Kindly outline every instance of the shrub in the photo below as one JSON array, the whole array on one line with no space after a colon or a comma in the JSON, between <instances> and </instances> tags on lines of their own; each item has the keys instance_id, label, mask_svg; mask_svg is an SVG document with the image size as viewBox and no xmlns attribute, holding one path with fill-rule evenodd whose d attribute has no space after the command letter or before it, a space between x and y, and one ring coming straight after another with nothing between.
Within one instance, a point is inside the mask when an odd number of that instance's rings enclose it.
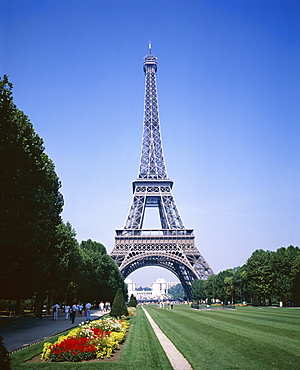
<instances>
[{"instance_id":1,"label":"shrub","mask_svg":"<svg viewBox=\"0 0 300 370\"><path fill-rule=\"evenodd\" d=\"M122 316L128 316L128 313L124 298L123 293L121 288L119 288L114 299L110 313L110 316L117 317L115 318L119 318Z\"/></svg>"},{"instance_id":2,"label":"shrub","mask_svg":"<svg viewBox=\"0 0 300 370\"><path fill-rule=\"evenodd\" d=\"M132 294L131 294L129 302L128 307L136 307L137 305L137 301L134 295Z\"/></svg>"}]
</instances>

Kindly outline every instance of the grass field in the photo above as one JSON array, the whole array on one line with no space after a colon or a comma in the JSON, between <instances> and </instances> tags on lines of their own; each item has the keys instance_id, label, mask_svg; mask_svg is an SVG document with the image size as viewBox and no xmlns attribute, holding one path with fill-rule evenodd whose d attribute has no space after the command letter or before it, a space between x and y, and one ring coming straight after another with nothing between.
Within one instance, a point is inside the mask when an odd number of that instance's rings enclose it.
<instances>
[{"instance_id":1,"label":"grass field","mask_svg":"<svg viewBox=\"0 0 300 370\"><path fill-rule=\"evenodd\" d=\"M194 369L287 369L291 370L300 369L300 309L288 308L259 308L243 307L232 310L192 310L186 305L176 305L173 310L159 310L154 306L149 306L147 310L158 325L186 358Z\"/></svg>"},{"instance_id":2,"label":"grass field","mask_svg":"<svg viewBox=\"0 0 300 370\"><path fill-rule=\"evenodd\" d=\"M192 310L186 305L175 305L173 310L159 310L154 306L146 306L147 310L155 321L190 363L193 369L251 369L255 370L274 369L300 370L300 309L288 308L257 308L245 307L232 310L209 311L203 310ZM12 370L27 369L107 369L128 369L133 370L162 369L167 370L172 368L149 323L141 308L138 308L136 317L130 318L131 328L120 358L118 362L70 363L36 363L24 364L24 361L40 353L42 349L42 342L12 354L13 361Z\"/></svg>"}]
</instances>

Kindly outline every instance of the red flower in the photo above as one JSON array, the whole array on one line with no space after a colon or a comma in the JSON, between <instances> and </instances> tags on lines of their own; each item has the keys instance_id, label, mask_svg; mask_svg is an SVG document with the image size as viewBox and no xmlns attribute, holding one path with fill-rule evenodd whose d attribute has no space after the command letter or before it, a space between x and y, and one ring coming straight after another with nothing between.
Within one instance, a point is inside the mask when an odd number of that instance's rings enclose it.
<instances>
[{"instance_id":1,"label":"red flower","mask_svg":"<svg viewBox=\"0 0 300 370\"><path fill-rule=\"evenodd\" d=\"M59 343L55 344L51 347L51 351L50 358L53 361L80 361L88 359L96 358L96 354L97 350L96 343L98 346L97 339L107 338L111 333L111 331L104 331L100 328L88 328L92 333L91 338L85 337L70 337L65 339Z\"/></svg>"}]
</instances>

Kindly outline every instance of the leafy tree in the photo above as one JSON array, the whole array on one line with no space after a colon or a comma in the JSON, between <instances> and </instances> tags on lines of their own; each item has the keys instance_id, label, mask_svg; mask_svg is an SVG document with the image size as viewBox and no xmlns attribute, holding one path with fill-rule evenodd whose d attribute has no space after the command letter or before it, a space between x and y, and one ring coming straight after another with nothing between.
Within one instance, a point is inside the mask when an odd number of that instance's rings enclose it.
<instances>
[{"instance_id":1,"label":"leafy tree","mask_svg":"<svg viewBox=\"0 0 300 370\"><path fill-rule=\"evenodd\" d=\"M247 285L247 273L245 269L245 264L244 266L235 268L232 270L234 271L233 282L235 289L235 301L242 303L244 301L248 301L250 296L249 293Z\"/></svg>"},{"instance_id":2,"label":"leafy tree","mask_svg":"<svg viewBox=\"0 0 300 370\"><path fill-rule=\"evenodd\" d=\"M82 241L80 244L80 249L82 253L83 257L84 270L84 274L81 287L80 294L83 300L90 301L98 300L100 296L103 301L107 299L101 296L103 283L102 276L102 256L106 254L106 248L100 243L89 239L86 241Z\"/></svg>"},{"instance_id":3,"label":"leafy tree","mask_svg":"<svg viewBox=\"0 0 300 370\"><path fill-rule=\"evenodd\" d=\"M168 290L168 294L170 295L173 300L183 300L185 295L185 293L182 284L179 283L172 287Z\"/></svg>"},{"instance_id":4,"label":"leafy tree","mask_svg":"<svg viewBox=\"0 0 300 370\"><path fill-rule=\"evenodd\" d=\"M106 254L106 248L101 244L89 239L89 240L81 242L80 247L83 254L85 270L84 282L84 289L81 293L84 300L103 300L112 302L118 288L121 288L125 295L126 291L126 287L123 277L114 261L110 256Z\"/></svg>"},{"instance_id":5,"label":"leafy tree","mask_svg":"<svg viewBox=\"0 0 300 370\"><path fill-rule=\"evenodd\" d=\"M274 269L274 263L273 265L274 258L273 256L275 252L267 251L260 249L253 252L246 264L246 268L248 279L248 285L250 289L252 295L252 299L257 298L260 304L265 303L267 299L270 306L272 303L272 293L274 293L275 287L276 275L277 273Z\"/></svg>"},{"instance_id":6,"label":"leafy tree","mask_svg":"<svg viewBox=\"0 0 300 370\"><path fill-rule=\"evenodd\" d=\"M56 235L57 241L51 257L48 269L49 272L48 277L48 287L53 293L57 301L71 302L73 300L79 295L79 291L83 280L84 270L83 254L79 247L79 244L76 238L76 232L68 221L66 224L62 223L57 226Z\"/></svg>"},{"instance_id":7,"label":"leafy tree","mask_svg":"<svg viewBox=\"0 0 300 370\"><path fill-rule=\"evenodd\" d=\"M238 301L242 302L243 301L243 297L245 294L245 280L247 275L243 268L239 267L235 267L232 269L226 270L226 272L232 275L224 277L225 293L226 293L228 298L230 298L231 304L233 304Z\"/></svg>"},{"instance_id":8,"label":"leafy tree","mask_svg":"<svg viewBox=\"0 0 300 370\"><path fill-rule=\"evenodd\" d=\"M205 286L205 282L204 280L196 279L192 284L192 296L194 301L196 301L205 300L206 298Z\"/></svg>"},{"instance_id":9,"label":"leafy tree","mask_svg":"<svg viewBox=\"0 0 300 370\"><path fill-rule=\"evenodd\" d=\"M294 304L297 299L297 277L300 273L299 264L300 254L300 250L298 247L290 246L286 248L284 247L278 249L273 255L273 267L274 271L276 271L274 287L274 292L279 298L282 301L289 305Z\"/></svg>"},{"instance_id":10,"label":"leafy tree","mask_svg":"<svg viewBox=\"0 0 300 370\"><path fill-rule=\"evenodd\" d=\"M293 284L292 290L294 301L295 306L300 306L300 257L298 254L294 261L292 268Z\"/></svg>"},{"instance_id":11,"label":"leafy tree","mask_svg":"<svg viewBox=\"0 0 300 370\"><path fill-rule=\"evenodd\" d=\"M227 287L224 279L229 277L233 277L234 273L235 272L231 269L227 269L227 270L222 271L215 275L213 290L214 288L214 299L218 299L222 302L226 303L230 300L232 295L230 290L228 290L228 285ZM228 281L227 278L226 281Z\"/></svg>"},{"instance_id":12,"label":"leafy tree","mask_svg":"<svg viewBox=\"0 0 300 370\"><path fill-rule=\"evenodd\" d=\"M87 252L89 252L89 254L92 258L96 258L96 255L105 255L107 252L105 246L104 246L100 243L89 239L86 241L82 241L79 246Z\"/></svg>"},{"instance_id":13,"label":"leafy tree","mask_svg":"<svg viewBox=\"0 0 300 370\"><path fill-rule=\"evenodd\" d=\"M217 274L209 276L208 279L203 282L204 288L203 296L208 299L208 303L214 302L217 300L226 303L230 300L232 304L239 301L242 302L247 295L247 274L244 266L240 267L236 267L222 271Z\"/></svg>"},{"instance_id":14,"label":"leafy tree","mask_svg":"<svg viewBox=\"0 0 300 370\"><path fill-rule=\"evenodd\" d=\"M110 316L117 317L115 318L119 318L122 316L128 316L128 313L127 308L125 304L124 294L121 288L118 288L118 289L115 296L110 313Z\"/></svg>"},{"instance_id":15,"label":"leafy tree","mask_svg":"<svg viewBox=\"0 0 300 370\"><path fill-rule=\"evenodd\" d=\"M5 279L2 280L0 294L1 298L14 299L28 298L36 292L38 296L46 288L47 266L52 249L55 244L55 238L56 228L61 222L60 214L63 206L63 197L59 191L61 184L55 172L53 163L44 151L43 141L35 132L31 123L26 115L15 106L12 95L12 84L8 81L8 77L4 76L0 81L0 243L1 251L0 268Z\"/></svg>"},{"instance_id":16,"label":"leafy tree","mask_svg":"<svg viewBox=\"0 0 300 370\"><path fill-rule=\"evenodd\" d=\"M225 291L228 297L230 297L231 303L232 305L234 302L235 288L234 284L234 280L233 276L227 276L224 278L225 290Z\"/></svg>"},{"instance_id":17,"label":"leafy tree","mask_svg":"<svg viewBox=\"0 0 300 370\"><path fill-rule=\"evenodd\" d=\"M254 251L244 266L222 271L215 275L210 276L204 283L204 294L201 283L194 282L192 286L194 290L195 297L197 297L197 284L201 285L199 289L201 296L207 297L209 302L213 301L217 299L223 302L230 301L234 303L237 302L250 301L254 304L271 304L275 300L280 300L289 305L293 305L300 304L300 250L298 247L291 246L279 248L276 252L260 250Z\"/></svg>"},{"instance_id":18,"label":"leafy tree","mask_svg":"<svg viewBox=\"0 0 300 370\"><path fill-rule=\"evenodd\" d=\"M102 260L101 271L98 271L102 279L101 294L105 300L112 301L118 288L121 289L125 297L127 293L127 288L124 282L124 278L114 260L108 255L103 255Z\"/></svg>"},{"instance_id":19,"label":"leafy tree","mask_svg":"<svg viewBox=\"0 0 300 370\"><path fill-rule=\"evenodd\" d=\"M216 276L218 275L210 275L204 284L205 291L205 295L208 300L208 302L209 304L216 299L216 288L215 290L216 282Z\"/></svg>"}]
</instances>

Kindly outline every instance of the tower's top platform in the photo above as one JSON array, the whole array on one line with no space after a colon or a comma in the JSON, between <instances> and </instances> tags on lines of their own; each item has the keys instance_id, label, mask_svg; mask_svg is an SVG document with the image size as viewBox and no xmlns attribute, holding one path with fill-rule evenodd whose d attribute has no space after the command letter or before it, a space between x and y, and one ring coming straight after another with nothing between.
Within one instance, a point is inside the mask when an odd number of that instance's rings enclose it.
<instances>
[{"instance_id":1,"label":"tower's top platform","mask_svg":"<svg viewBox=\"0 0 300 370\"><path fill-rule=\"evenodd\" d=\"M152 55L152 44L150 41L148 44L149 52L147 56L145 56L144 61L144 72L146 73L148 68L151 67L153 67L156 73L157 69L157 59L156 57Z\"/></svg>"}]
</instances>

